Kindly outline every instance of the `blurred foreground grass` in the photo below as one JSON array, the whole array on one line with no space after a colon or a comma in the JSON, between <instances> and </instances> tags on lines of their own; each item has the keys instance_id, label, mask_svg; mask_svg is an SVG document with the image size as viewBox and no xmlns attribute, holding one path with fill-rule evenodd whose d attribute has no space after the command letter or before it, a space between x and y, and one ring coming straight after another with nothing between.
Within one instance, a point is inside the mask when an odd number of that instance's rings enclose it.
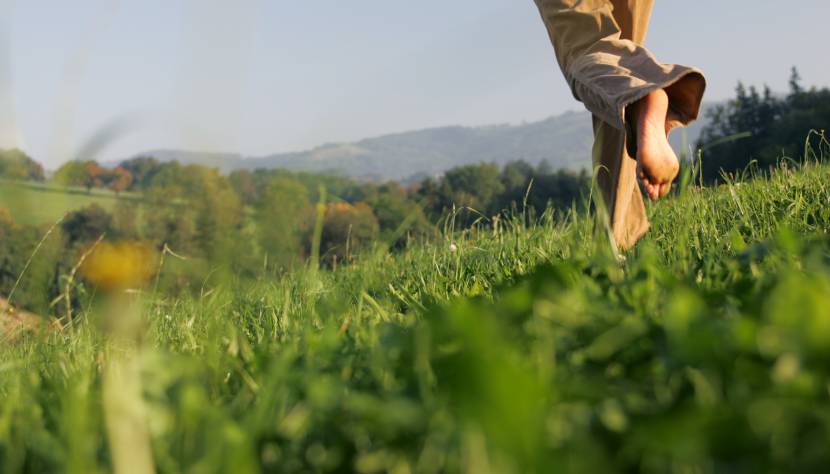
<instances>
[{"instance_id":1,"label":"blurred foreground grass","mask_svg":"<svg viewBox=\"0 0 830 474\"><path fill-rule=\"evenodd\" d=\"M392 255L380 249L335 272L312 269L244 288L232 281L204 288L198 298L159 299L150 292L105 296L64 331L22 335L0 347L0 467L5 472L106 472L117 466L153 467L162 472L632 472L815 472L830 462L830 169L811 164L800 171L777 170L769 179L708 190L694 190L651 209L653 228L646 241L621 263L607 251L607 241L590 218L580 212L563 221L546 216L529 225L519 218L492 229L446 235L446 241Z\"/></svg>"}]
</instances>

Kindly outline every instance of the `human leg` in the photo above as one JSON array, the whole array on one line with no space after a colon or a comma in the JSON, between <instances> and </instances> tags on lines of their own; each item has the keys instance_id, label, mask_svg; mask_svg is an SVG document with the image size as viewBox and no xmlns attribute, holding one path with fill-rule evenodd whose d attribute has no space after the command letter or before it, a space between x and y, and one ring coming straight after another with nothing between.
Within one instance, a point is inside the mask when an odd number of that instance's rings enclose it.
<instances>
[{"instance_id":1,"label":"human leg","mask_svg":"<svg viewBox=\"0 0 830 474\"><path fill-rule=\"evenodd\" d=\"M619 248L630 248L647 231L648 223L641 195L637 187L638 178L646 184L646 189L654 197L668 191L673 174L666 135L662 134L662 141L654 137L652 125L659 121L661 107L665 105L663 117L664 133L675 126L684 125L697 117L705 83L702 74L697 69L660 63L642 45L645 39L653 0L535 0L554 46L557 59L574 94L594 115L595 142L593 160L598 182L609 214L612 231ZM642 158L638 169L637 156Z\"/></svg>"}]
</instances>

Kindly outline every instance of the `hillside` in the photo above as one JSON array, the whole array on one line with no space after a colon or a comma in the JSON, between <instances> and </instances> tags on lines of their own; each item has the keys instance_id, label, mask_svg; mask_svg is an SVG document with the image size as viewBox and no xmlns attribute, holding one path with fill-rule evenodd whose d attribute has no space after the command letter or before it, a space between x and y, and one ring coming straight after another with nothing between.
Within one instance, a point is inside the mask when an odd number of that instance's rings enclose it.
<instances>
[{"instance_id":1,"label":"hillside","mask_svg":"<svg viewBox=\"0 0 830 474\"><path fill-rule=\"evenodd\" d=\"M495 162L500 164L521 159L536 164L545 159L555 168L568 168L579 169L584 167L592 136L586 113L568 113L538 122L518 125L496 125L484 127L445 127L401 133L366 139L350 144L330 144L300 153L280 154L245 160L245 166L314 171L332 170L349 176L365 178L402 179L418 174L435 175L455 166L481 162Z\"/></svg>"},{"instance_id":2,"label":"hillside","mask_svg":"<svg viewBox=\"0 0 830 474\"><path fill-rule=\"evenodd\" d=\"M563 221L508 222L498 231L457 233L394 255L381 248L334 272L312 269L246 286L210 278L192 296L170 297L147 293L99 294L99 304L87 307L62 333L31 334L0 346L4 372L0 382L0 462L5 472L112 471L114 466L154 466L160 472L586 472L819 472L830 463L830 403L827 392L830 363L830 265L828 168L810 165L802 171L780 170L770 178L704 190L686 189L682 196L648 207L654 226L643 244L621 261L613 257L595 220L580 212Z\"/></svg>"},{"instance_id":3,"label":"hillside","mask_svg":"<svg viewBox=\"0 0 830 474\"><path fill-rule=\"evenodd\" d=\"M151 156L163 162L176 161L184 165L195 164L218 168L224 171L228 171L237 168L244 159L242 155L233 153L224 153L202 152L168 149L157 149L143 152L135 156ZM113 162L104 165L114 166L119 163Z\"/></svg>"},{"instance_id":4,"label":"hillside","mask_svg":"<svg viewBox=\"0 0 830 474\"><path fill-rule=\"evenodd\" d=\"M480 127L451 126L412 131L365 139L351 143L327 144L310 150L257 157L244 157L238 154L205 153L171 150L150 151L142 154L156 157L164 161L177 160L183 163L196 163L217 167L223 170L265 168L281 168L297 171L332 171L353 178L387 180L404 180L423 175L438 175L455 166L483 162L505 163L523 159L535 165L546 159L553 169L564 168L576 170L589 167L593 133L591 129L590 115L586 112L569 112L540 121L513 125L496 125ZM700 121L688 129L688 143L694 144L704 123ZM671 137L675 148L681 149L682 133L676 133Z\"/></svg>"}]
</instances>

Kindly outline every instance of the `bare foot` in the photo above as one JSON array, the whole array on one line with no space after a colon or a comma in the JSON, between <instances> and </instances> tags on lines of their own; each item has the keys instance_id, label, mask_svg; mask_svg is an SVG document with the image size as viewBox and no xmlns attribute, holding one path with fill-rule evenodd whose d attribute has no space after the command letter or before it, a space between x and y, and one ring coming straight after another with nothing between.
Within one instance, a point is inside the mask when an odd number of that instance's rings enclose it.
<instances>
[{"instance_id":1,"label":"bare foot","mask_svg":"<svg viewBox=\"0 0 830 474\"><path fill-rule=\"evenodd\" d=\"M636 121L637 145L638 179L651 199L655 200L668 194L671 188L672 183L679 171L679 161L668 141L668 135L669 129L666 122L669 103L668 96L662 88L651 93L639 101L632 105L632 119Z\"/></svg>"}]
</instances>

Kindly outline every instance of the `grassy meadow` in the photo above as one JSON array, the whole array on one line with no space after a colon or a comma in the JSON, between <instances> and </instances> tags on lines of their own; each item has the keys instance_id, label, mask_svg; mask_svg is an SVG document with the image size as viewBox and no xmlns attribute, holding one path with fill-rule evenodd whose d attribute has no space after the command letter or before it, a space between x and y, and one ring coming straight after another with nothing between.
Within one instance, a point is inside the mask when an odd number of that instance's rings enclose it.
<instances>
[{"instance_id":1,"label":"grassy meadow","mask_svg":"<svg viewBox=\"0 0 830 474\"><path fill-rule=\"evenodd\" d=\"M17 223L33 225L50 224L55 222L70 212L93 204L97 204L106 210L111 211L119 199L133 200L138 198L135 194L123 193L119 196L110 191L101 189L93 189L88 192L85 188L64 186L48 183L39 183L28 181L17 181L0 178L0 207L7 209Z\"/></svg>"},{"instance_id":2,"label":"grassy meadow","mask_svg":"<svg viewBox=\"0 0 830 474\"><path fill-rule=\"evenodd\" d=\"M710 189L686 188L681 195L649 207L654 226L645 241L621 260L611 253L603 227L584 212L530 219L519 214L490 228L461 232L448 225L442 240L394 254L380 247L335 270L310 268L243 287L232 278L207 280L198 295L173 299L154 294L152 278L142 292L119 293L101 288L97 301L65 327L7 336L0 349L0 469L4 472L351 472L372 473L679 472L816 472L830 460L830 168L809 164L799 171L780 169L767 178Z\"/></svg>"}]
</instances>

